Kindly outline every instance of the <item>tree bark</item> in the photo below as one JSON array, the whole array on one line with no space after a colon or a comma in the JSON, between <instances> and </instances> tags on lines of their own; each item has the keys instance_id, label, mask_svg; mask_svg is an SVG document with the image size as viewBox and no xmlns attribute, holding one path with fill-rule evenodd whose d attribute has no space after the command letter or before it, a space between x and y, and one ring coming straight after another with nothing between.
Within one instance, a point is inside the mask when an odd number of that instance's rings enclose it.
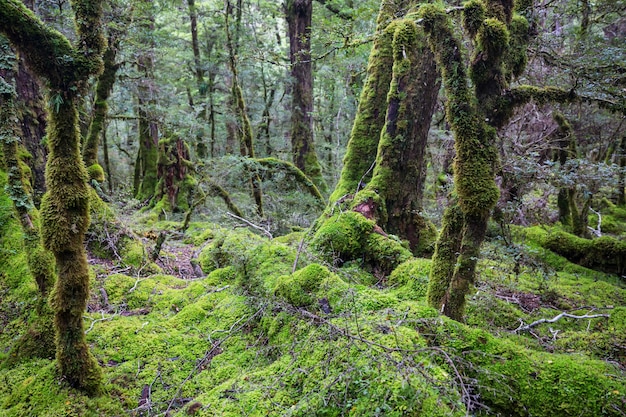
<instances>
[{"instance_id":1,"label":"tree bark","mask_svg":"<svg viewBox=\"0 0 626 417\"><path fill-rule=\"evenodd\" d=\"M293 163L310 178L311 178L322 192L326 192L327 186L323 178L314 143L313 126L313 84L311 52L312 0L287 0L285 7L286 18L288 25L288 32L290 43L290 54L292 86L291 127L291 139Z\"/></svg>"},{"instance_id":2,"label":"tree bark","mask_svg":"<svg viewBox=\"0 0 626 417\"><path fill-rule=\"evenodd\" d=\"M425 34L409 19L394 21L393 53L394 61L387 105L386 122L380 137L376 162L371 182L365 187L364 192L376 192L384 202L384 214L379 220L379 225L387 232L408 240L412 251L417 251L421 236L428 228L424 219L421 215L423 194L426 172L425 152L430 124L435 108L440 85L438 74L433 55L426 43Z\"/></svg>"},{"instance_id":3,"label":"tree bark","mask_svg":"<svg viewBox=\"0 0 626 417\"><path fill-rule=\"evenodd\" d=\"M330 197L331 204L347 195L353 195L362 188L371 179L373 166L375 162L380 134L385 122L386 100L390 85L392 75L390 69L393 65L393 55L392 48L393 32L386 29L399 11L404 9L408 1L402 0L383 0L380 9L377 20L376 34L368 62L367 71L367 78L360 97L355 120L350 136L343 162L343 166L338 184Z\"/></svg>"},{"instance_id":4,"label":"tree bark","mask_svg":"<svg viewBox=\"0 0 626 417\"><path fill-rule=\"evenodd\" d=\"M149 201L155 196L157 181L159 127L153 109L156 103L156 87L154 81L154 44L153 37L149 35L154 31L154 15L152 3L145 0L141 2L143 8L140 25L144 34L144 42L147 49L142 51L137 61L138 68L143 74L137 89L137 109L138 121L139 145L134 174L134 197L141 201Z\"/></svg>"}]
</instances>

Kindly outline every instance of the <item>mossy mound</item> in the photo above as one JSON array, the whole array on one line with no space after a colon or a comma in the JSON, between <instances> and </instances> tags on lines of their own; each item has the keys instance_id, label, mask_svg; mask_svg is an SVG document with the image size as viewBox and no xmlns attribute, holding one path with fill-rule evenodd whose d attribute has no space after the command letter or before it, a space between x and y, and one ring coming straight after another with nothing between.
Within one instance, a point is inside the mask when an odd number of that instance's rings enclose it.
<instances>
[{"instance_id":1,"label":"mossy mound","mask_svg":"<svg viewBox=\"0 0 626 417\"><path fill-rule=\"evenodd\" d=\"M330 264L339 266L348 261L357 260L362 260L365 266L379 274L388 275L396 266L412 257L411 253L400 241L388 236L384 236L381 232L376 230L375 222L366 218L360 213L353 211L346 211L331 216L323 221L312 238L311 243L312 248L320 253L324 260Z\"/></svg>"}]
</instances>

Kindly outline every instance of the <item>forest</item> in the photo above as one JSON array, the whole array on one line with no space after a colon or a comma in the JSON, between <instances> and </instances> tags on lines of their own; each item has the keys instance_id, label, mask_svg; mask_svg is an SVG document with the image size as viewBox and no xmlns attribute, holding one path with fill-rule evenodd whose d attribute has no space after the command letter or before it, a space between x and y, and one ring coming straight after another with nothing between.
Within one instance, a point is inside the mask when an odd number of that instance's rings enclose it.
<instances>
[{"instance_id":1,"label":"forest","mask_svg":"<svg viewBox=\"0 0 626 417\"><path fill-rule=\"evenodd\" d=\"M626 416L626 2L622 0L111 0L0 0L0 417L175 416L460 416L571 417Z\"/></svg>"}]
</instances>

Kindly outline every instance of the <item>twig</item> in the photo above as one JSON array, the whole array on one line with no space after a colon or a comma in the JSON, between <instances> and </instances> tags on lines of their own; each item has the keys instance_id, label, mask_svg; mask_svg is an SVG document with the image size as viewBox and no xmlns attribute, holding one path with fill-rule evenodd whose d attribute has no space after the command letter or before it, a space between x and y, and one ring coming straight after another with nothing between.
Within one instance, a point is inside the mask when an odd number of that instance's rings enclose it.
<instances>
[{"instance_id":1,"label":"twig","mask_svg":"<svg viewBox=\"0 0 626 417\"><path fill-rule=\"evenodd\" d=\"M590 206L590 211L597 215L598 219L598 221L596 229L593 228L589 226L587 226L590 231L594 233L594 235L598 237L602 236L601 227L602 221L602 217L600 212L596 211L592 208Z\"/></svg>"},{"instance_id":2,"label":"twig","mask_svg":"<svg viewBox=\"0 0 626 417\"><path fill-rule=\"evenodd\" d=\"M241 217L229 212L226 212L227 215L238 220L243 222L256 229L262 232L271 239L273 239L272 235L269 231L264 228L253 223Z\"/></svg>"},{"instance_id":3,"label":"twig","mask_svg":"<svg viewBox=\"0 0 626 417\"><path fill-rule=\"evenodd\" d=\"M104 317L104 311L101 312L102 318L98 319L94 319L91 324L89 328L85 331L85 334L88 334L93 328L95 324L95 323L105 321L112 320L112 318L119 314L115 314L109 317ZM88 318L90 317L86 317L84 318Z\"/></svg>"},{"instance_id":4,"label":"twig","mask_svg":"<svg viewBox=\"0 0 626 417\"><path fill-rule=\"evenodd\" d=\"M303 248L306 235L307 234L305 234L300 241L292 269L292 275L296 271L299 260L299 258Z\"/></svg>"},{"instance_id":5,"label":"twig","mask_svg":"<svg viewBox=\"0 0 626 417\"><path fill-rule=\"evenodd\" d=\"M563 312L556 316L551 319L540 319L536 321L526 325L524 325L522 320L519 327L512 332L516 333L524 331L528 331L533 328L541 324L546 323L553 323L565 317L569 318L578 319L588 319L604 317L604 318L608 318L611 316L607 314L596 314L592 315L586 314L581 316Z\"/></svg>"}]
</instances>

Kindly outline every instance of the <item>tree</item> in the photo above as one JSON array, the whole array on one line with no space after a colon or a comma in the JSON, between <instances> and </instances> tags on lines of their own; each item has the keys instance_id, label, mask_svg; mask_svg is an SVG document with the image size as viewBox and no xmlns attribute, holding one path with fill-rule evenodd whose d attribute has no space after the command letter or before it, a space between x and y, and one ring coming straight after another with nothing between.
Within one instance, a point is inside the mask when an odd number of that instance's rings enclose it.
<instances>
[{"instance_id":1,"label":"tree","mask_svg":"<svg viewBox=\"0 0 626 417\"><path fill-rule=\"evenodd\" d=\"M137 107L139 138L139 148L135 164L134 179L134 196L141 201L149 201L154 196L157 184L157 175L159 128L154 108L156 104L156 84L154 78L154 50L155 46L154 35L155 16L152 1L143 1L138 4L141 8L139 23L140 36L143 47L139 53L136 64L142 76L137 87Z\"/></svg>"},{"instance_id":2,"label":"tree","mask_svg":"<svg viewBox=\"0 0 626 417\"><path fill-rule=\"evenodd\" d=\"M323 178L314 143L313 126L313 83L311 53L311 32L313 8L313 0L287 0L285 4L285 14L288 25L288 32L290 44L291 82L292 101L291 108L291 132L292 154L294 164L308 176L323 192L327 187Z\"/></svg>"},{"instance_id":3,"label":"tree","mask_svg":"<svg viewBox=\"0 0 626 417\"><path fill-rule=\"evenodd\" d=\"M88 175L80 154L80 139L78 131L78 100L86 91L88 77L101 73L102 67L101 57L106 45L101 24L102 1L72 1L78 38L74 45L64 36L44 24L18 0L1 0L0 5L0 29L24 58L31 70L46 81L48 89L48 112L49 122L47 133L50 152L46 168L46 183L48 189L41 202L42 236L44 246L54 254L58 278L52 296L52 304L55 316L56 342L56 357L61 377L71 386L85 390L89 395L100 392L102 374L96 360L91 354L85 341L83 320L89 289L89 275L83 241L89 222L89 190L87 182Z\"/></svg>"},{"instance_id":4,"label":"tree","mask_svg":"<svg viewBox=\"0 0 626 417\"><path fill-rule=\"evenodd\" d=\"M30 170L20 156L20 136L22 132L18 125L16 103L16 91L13 85L18 77L18 63L5 38L0 37L0 56L2 63L0 67L0 137L4 166L8 175L8 183L6 189L13 203L14 209L23 231L23 246L26 253L28 268L37 285L38 293L36 308L36 315L28 330L15 342L5 363L16 362L29 357L52 358L54 350L54 332L52 312L48 303L48 296L55 282L54 265L54 256L42 247L40 235L39 212L33 203Z\"/></svg>"}]
</instances>

